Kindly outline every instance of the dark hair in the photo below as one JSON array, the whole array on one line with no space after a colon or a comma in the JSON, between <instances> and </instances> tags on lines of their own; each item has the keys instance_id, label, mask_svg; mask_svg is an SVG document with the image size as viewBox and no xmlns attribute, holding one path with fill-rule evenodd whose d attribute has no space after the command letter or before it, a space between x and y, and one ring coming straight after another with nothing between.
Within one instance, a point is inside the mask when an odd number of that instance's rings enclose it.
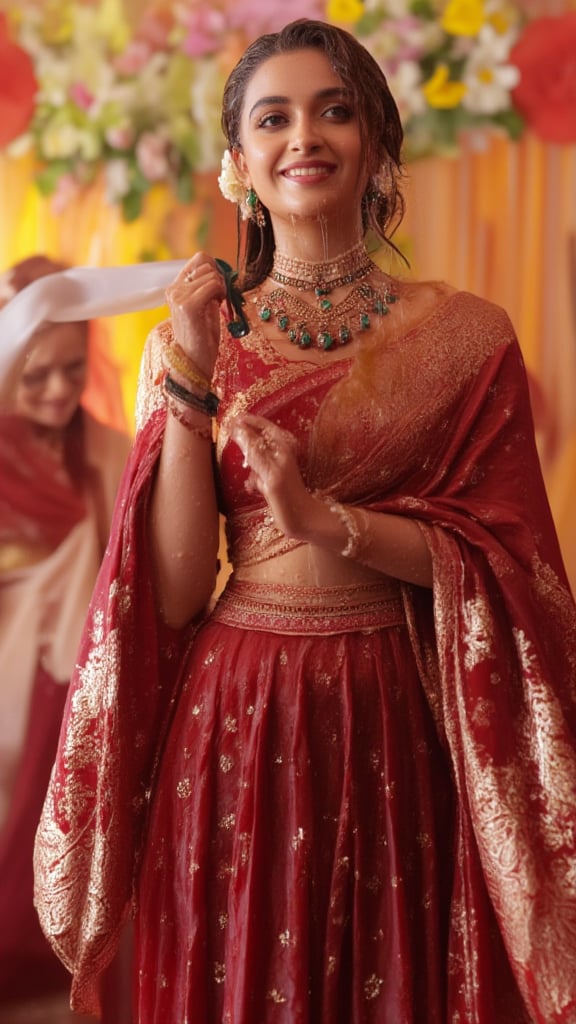
<instances>
[{"instance_id":1,"label":"dark hair","mask_svg":"<svg viewBox=\"0 0 576 1024\"><path fill-rule=\"evenodd\" d=\"M250 80L260 65L273 56L309 48L320 50L355 98L370 183L362 199L362 214L364 230L370 228L392 248L391 236L401 220L404 212L404 203L400 187L403 166L401 155L403 131L397 106L381 68L363 45L347 31L320 21L299 19L285 26L281 31L261 36L248 47L226 82L223 99L222 127L230 148L240 149L240 122L246 89ZM274 241L269 216L262 230L252 221L245 222L244 229L239 215L239 260L243 265L243 285L249 287L259 282L269 271L273 261Z\"/></svg>"}]
</instances>

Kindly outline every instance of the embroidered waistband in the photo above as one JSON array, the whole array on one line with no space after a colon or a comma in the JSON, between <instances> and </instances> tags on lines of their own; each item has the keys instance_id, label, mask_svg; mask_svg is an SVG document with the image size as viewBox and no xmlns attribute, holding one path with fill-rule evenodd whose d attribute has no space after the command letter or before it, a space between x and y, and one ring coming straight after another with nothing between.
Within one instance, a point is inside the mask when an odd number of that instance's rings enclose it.
<instances>
[{"instance_id":1,"label":"embroidered waistband","mask_svg":"<svg viewBox=\"0 0 576 1024\"><path fill-rule=\"evenodd\" d=\"M377 583L336 586L325 588L284 584L265 584L248 581L238 581L231 576L210 617L227 625L268 632L298 635L324 635L373 630L403 624L405 619L399 582L387 577Z\"/></svg>"}]
</instances>

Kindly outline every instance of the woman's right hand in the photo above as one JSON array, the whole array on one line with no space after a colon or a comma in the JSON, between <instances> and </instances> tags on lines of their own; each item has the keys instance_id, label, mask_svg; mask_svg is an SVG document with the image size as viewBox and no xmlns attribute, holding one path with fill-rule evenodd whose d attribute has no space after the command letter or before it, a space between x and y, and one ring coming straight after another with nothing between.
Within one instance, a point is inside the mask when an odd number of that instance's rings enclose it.
<instances>
[{"instance_id":1,"label":"woman's right hand","mask_svg":"<svg viewBox=\"0 0 576 1024\"><path fill-rule=\"evenodd\" d=\"M211 380L218 351L220 332L220 318L219 307L226 294L225 282L213 258L202 252L198 252L185 265L173 282L166 290L166 298L170 311L175 340L191 359L202 374Z\"/></svg>"}]
</instances>

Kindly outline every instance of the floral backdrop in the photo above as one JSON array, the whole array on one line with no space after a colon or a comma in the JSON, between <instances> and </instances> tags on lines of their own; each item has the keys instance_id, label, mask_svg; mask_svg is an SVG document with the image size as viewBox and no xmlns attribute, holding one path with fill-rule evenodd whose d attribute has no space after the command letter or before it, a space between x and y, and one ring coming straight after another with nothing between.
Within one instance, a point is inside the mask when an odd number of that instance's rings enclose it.
<instances>
[{"instance_id":1,"label":"floral backdrop","mask_svg":"<svg viewBox=\"0 0 576 1024\"><path fill-rule=\"evenodd\" d=\"M132 16L122 0L21 0L0 17L0 146L10 157L32 152L38 165L37 186L58 212L103 170L107 202L120 205L126 221L139 217L144 196L154 183L166 183L183 203L192 197L195 174L218 168L223 147L219 118L223 81L248 41L263 32L277 30L288 18L315 17L343 26L361 39L382 67L397 99L405 127L407 157L456 152L462 132L498 131L519 139L528 118L547 137L567 142L576 138L576 13L530 21L512 0L237 0L156 2L142 7Z\"/></svg>"}]
</instances>

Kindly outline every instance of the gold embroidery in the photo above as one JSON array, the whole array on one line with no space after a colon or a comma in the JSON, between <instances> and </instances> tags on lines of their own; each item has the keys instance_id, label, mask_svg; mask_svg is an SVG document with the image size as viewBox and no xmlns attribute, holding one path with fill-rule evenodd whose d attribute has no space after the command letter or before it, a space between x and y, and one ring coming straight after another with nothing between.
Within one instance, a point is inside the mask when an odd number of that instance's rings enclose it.
<instances>
[{"instance_id":1,"label":"gold embroidery","mask_svg":"<svg viewBox=\"0 0 576 1024\"><path fill-rule=\"evenodd\" d=\"M482 596L478 595L472 600L466 601L463 608L464 630L462 639L466 647L465 660L465 666L468 671L492 656L491 643L493 628L491 612L487 601Z\"/></svg>"}]
</instances>

